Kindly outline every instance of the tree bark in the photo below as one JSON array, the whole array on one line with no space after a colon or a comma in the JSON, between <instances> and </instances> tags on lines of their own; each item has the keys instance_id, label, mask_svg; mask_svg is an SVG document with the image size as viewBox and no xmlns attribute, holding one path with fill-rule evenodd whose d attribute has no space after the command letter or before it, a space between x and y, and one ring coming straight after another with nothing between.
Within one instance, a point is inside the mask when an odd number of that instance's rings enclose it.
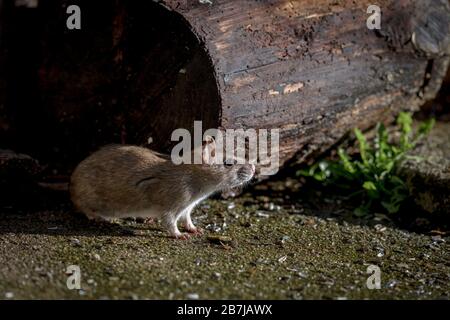
<instances>
[{"instance_id":1,"label":"tree bark","mask_svg":"<svg viewBox=\"0 0 450 320\"><path fill-rule=\"evenodd\" d=\"M214 127L231 128L280 128L280 159L282 164L291 159L304 161L335 144L353 127L367 128L378 121L390 121L400 110L417 110L420 105L434 97L439 88L448 66L450 49L450 7L446 0L382 0L377 3L382 12L380 30L369 30L365 22L370 15L366 11L372 1L341 1L311 0L285 1L211 0L212 4L203 4L198 1L127 1L123 0L73 1L42 0L36 9L16 8L3 0L3 10L8 10L8 19L2 22L2 49L0 70L7 69L0 77L0 141L4 146L25 152L63 170L69 170L79 161L101 145L111 142L145 144L150 136L153 140L151 147L163 151L169 150L171 132L177 128L193 129L193 120L203 120L203 129ZM68 30L65 26L67 16L65 6L78 3L82 12L82 30ZM37 41L23 42L23 37L30 37L30 28Z\"/></svg>"}]
</instances>

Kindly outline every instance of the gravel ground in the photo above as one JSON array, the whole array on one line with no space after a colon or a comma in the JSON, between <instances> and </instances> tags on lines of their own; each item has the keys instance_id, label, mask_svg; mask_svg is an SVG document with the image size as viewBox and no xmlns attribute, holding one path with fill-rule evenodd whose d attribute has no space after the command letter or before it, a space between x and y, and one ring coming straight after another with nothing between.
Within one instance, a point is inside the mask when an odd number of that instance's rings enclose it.
<instances>
[{"instance_id":1,"label":"gravel ground","mask_svg":"<svg viewBox=\"0 0 450 320\"><path fill-rule=\"evenodd\" d=\"M304 187L300 189L296 180L286 179L260 185L238 198L231 200L212 199L201 204L194 213L195 222L206 230L205 235L184 241L168 238L157 223L145 224L130 220L114 224L95 223L74 212L64 195L47 210L33 212L4 207L0 224L0 297L8 299L64 299L68 298L87 299L318 299L414 299L449 298L450 286L450 251L448 231L428 224L426 230L419 233L403 228L425 222L423 218L416 218L413 224L396 221L380 213L363 219L355 219L343 199ZM66 267L77 264L81 271L81 290L67 289ZM377 265L381 271L381 289L369 290L366 285L368 265Z\"/></svg>"}]
</instances>

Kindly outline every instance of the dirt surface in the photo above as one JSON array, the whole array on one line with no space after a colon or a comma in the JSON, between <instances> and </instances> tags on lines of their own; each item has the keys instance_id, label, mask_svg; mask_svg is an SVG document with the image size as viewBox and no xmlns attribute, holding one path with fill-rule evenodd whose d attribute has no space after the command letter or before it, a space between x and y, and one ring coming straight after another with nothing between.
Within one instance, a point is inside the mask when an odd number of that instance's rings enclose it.
<instances>
[{"instance_id":1,"label":"dirt surface","mask_svg":"<svg viewBox=\"0 0 450 320\"><path fill-rule=\"evenodd\" d=\"M102 224L91 222L73 211L64 192L59 194L58 201L45 205L48 209L37 212L9 207L2 207L0 225L0 297L10 299L38 298L161 299L310 299L319 298L342 299L366 298L411 299L449 298L450 286L450 249L448 231L430 226L422 233L408 232L409 225L380 214L356 220L345 200L305 187L301 188L297 180L287 178L258 185L240 197L232 200L211 199L201 204L194 212L195 222L205 229L205 235L185 241L169 239L156 222L150 225L133 221L125 221L118 224ZM70 265L78 265L81 270L81 290L68 290L66 268ZM366 286L368 265L380 266L381 272L381 290L369 290ZM221 243L210 236L226 236Z\"/></svg>"}]
</instances>

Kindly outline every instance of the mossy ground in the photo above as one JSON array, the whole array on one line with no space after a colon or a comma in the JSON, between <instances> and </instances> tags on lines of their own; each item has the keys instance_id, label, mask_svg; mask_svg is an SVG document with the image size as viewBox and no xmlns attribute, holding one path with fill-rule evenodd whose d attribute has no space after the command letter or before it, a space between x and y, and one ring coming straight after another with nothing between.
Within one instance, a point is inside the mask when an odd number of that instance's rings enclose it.
<instances>
[{"instance_id":1,"label":"mossy ground","mask_svg":"<svg viewBox=\"0 0 450 320\"><path fill-rule=\"evenodd\" d=\"M410 223L401 223L379 213L362 219L355 219L345 201L334 195L314 191L307 187L300 188L296 180L287 178L258 185L237 198L230 200L211 199L202 203L194 212L194 221L205 230L205 235L185 241L169 239L157 224L148 225L134 221L126 221L116 224L94 223L75 213L65 197L45 210L18 210L16 206L2 208L0 223L0 298L36 299L184 299L189 298L212 299L314 299L318 298L343 299L412 299L449 298L450 286L450 251L448 231L430 226L423 233L411 232ZM66 267L77 264L81 270L82 290L69 290L66 285ZM373 263L381 268L381 290L370 290L366 287L367 267ZM220 244L208 240L209 235L225 235L231 238L231 242ZM413 218L415 226L427 222L422 218Z\"/></svg>"}]
</instances>

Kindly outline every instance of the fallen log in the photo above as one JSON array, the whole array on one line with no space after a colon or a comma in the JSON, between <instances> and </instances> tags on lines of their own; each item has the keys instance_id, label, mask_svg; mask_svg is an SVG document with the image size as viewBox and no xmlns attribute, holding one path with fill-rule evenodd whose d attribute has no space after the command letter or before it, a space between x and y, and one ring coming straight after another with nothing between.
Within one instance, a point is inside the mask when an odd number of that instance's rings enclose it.
<instances>
[{"instance_id":1,"label":"fallen log","mask_svg":"<svg viewBox=\"0 0 450 320\"><path fill-rule=\"evenodd\" d=\"M164 0L160 1L60 1L52 0L40 2L38 8L16 8L11 1L3 0L2 29L2 54L0 84L6 80L7 88L0 86L0 143L11 148L25 150L34 157L70 170L77 162L99 146L111 142L145 144L149 137L153 138L152 147L165 152L171 147L170 135L175 128L193 129L193 120L202 120L204 129L213 127L232 128L280 128L280 160L282 164L291 159L304 161L338 142L350 128L357 126L366 128L378 121L389 121L401 110L417 110L420 105L434 97L439 88L448 66L450 49L450 7L446 0L380 0L377 5L381 8L381 29L369 30L366 23L370 15L366 11L372 1L280 1L213 0L209 2ZM81 30L69 30L65 27L68 15L64 9L71 4L79 4L82 14Z\"/></svg>"}]
</instances>

